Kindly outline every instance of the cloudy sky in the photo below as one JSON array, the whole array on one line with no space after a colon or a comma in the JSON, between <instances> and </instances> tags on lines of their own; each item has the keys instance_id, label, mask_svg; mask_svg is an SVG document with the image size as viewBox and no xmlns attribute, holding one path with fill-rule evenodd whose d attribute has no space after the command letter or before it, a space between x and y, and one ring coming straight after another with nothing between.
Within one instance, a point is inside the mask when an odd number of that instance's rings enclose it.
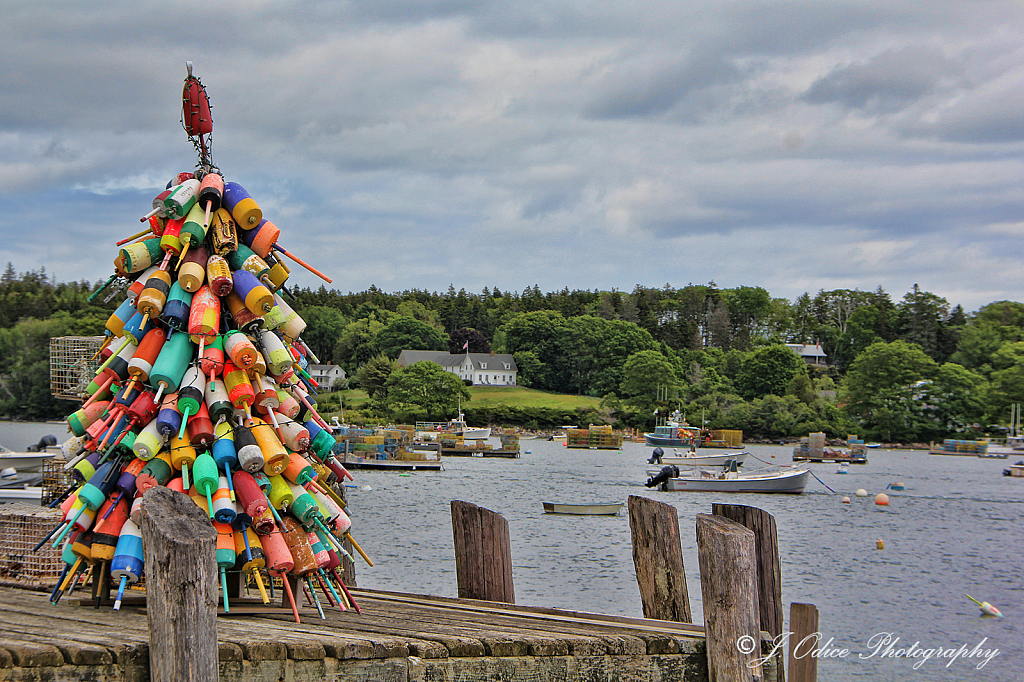
<instances>
[{"instance_id":1,"label":"cloudy sky","mask_svg":"<svg viewBox=\"0 0 1024 682\"><path fill-rule=\"evenodd\" d=\"M59 280L100 279L111 273L116 241L137 231L153 197L174 173L194 168L195 154L178 122L185 60L191 60L214 105L214 157L227 179L242 183L282 231L281 244L326 272L340 291L466 288L621 289L714 281L720 286L761 286L786 299L823 288L885 288L898 300L915 283L971 310L996 299L1024 300L1024 3L980 0L713 2L378 0L371 2L42 2L0 7L0 241L0 263L11 261L19 272L44 267ZM293 284L316 287L320 280L293 266Z\"/></svg>"}]
</instances>

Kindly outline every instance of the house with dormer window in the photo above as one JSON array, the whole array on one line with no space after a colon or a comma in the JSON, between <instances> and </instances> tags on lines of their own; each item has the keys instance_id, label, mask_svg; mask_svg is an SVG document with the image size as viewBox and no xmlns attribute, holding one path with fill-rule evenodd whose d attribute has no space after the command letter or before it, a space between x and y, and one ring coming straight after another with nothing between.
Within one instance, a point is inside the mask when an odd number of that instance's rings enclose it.
<instances>
[{"instance_id":1,"label":"house with dormer window","mask_svg":"<svg viewBox=\"0 0 1024 682\"><path fill-rule=\"evenodd\" d=\"M469 353L453 354L442 351L417 351L403 350L396 361L400 367L406 367L416 362L425 360L436 363L446 370L475 385L516 386L518 370L511 354L481 353Z\"/></svg>"}]
</instances>

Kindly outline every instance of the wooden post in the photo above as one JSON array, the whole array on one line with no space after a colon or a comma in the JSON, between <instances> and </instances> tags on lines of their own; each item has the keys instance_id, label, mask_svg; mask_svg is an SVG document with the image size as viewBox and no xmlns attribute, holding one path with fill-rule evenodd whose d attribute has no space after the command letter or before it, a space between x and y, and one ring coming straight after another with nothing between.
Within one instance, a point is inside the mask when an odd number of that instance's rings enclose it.
<instances>
[{"instance_id":1,"label":"wooden post","mask_svg":"<svg viewBox=\"0 0 1024 682\"><path fill-rule=\"evenodd\" d=\"M629 520L631 532L633 557L642 604L644 617L692 624L692 616L689 603L681 547L677 509L671 505L644 497L631 495L628 499Z\"/></svg>"},{"instance_id":2,"label":"wooden post","mask_svg":"<svg viewBox=\"0 0 1024 682\"><path fill-rule=\"evenodd\" d=\"M158 486L148 490L143 497L140 526L144 545L147 597L147 613L150 635L149 653L150 679L156 682L181 682L200 679L215 680L219 675L216 619L218 578L216 559L216 533L206 514L187 495Z\"/></svg>"},{"instance_id":3,"label":"wooden post","mask_svg":"<svg viewBox=\"0 0 1024 682\"><path fill-rule=\"evenodd\" d=\"M817 657L811 655L809 650L818 644L809 639L800 646L803 640L818 632L819 622L819 614L817 609L813 604L792 603L790 609L790 628L791 634L789 642L789 676L790 682L816 682L817 664Z\"/></svg>"},{"instance_id":4,"label":"wooden post","mask_svg":"<svg viewBox=\"0 0 1024 682\"><path fill-rule=\"evenodd\" d=\"M762 665L753 663L762 657L757 596L755 545L754 533L741 525L718 516L698 514L696 518L696 535L704 610L705 628L710 682L744 682L763 679Z\"/></svg>"},{"instance_id":5,"label":"wooden post","mask_svg":"<svg viewBox=\"0 0 1024 682\"><path fill-rule=\"evenodd\" d=\"M455 500L451 502L451 508L459 597L515 604L513 583L510 539L507 521L497 513L470 503Z\"/></svg>"},{"instance_id":6,"label":"wooden post","mask_svg":"<svg viewBox=\"0 0 1024 682\"><path fill-rule=\"evenodd\" d=\"M781 576L776 523L772 515L758 508L742 505L714 503L713 514L732 520L752 530L754 534L756 547L759 614L760 629L769 633L775 638L782 634L784 622L784 608L781 592ZM784 666L780 665L775 668L778 672L775 682L785 682Z\"/></svg>"}]
</instances>

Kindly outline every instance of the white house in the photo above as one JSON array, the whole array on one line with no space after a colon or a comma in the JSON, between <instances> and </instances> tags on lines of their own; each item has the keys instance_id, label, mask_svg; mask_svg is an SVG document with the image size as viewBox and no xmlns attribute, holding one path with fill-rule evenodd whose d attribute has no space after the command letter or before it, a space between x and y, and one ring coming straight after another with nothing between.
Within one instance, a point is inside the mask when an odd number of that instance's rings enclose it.
<instances>
[{"instance_id":1,"label":"white house","mask_svg":"<svg viewBox=\"0 0 1024 682\"><path fill-rule=\"evenodd\" d=\"M453 354L442 351L417 351L403 350L396 361L400 367L405 367L419 361L430 361L439 365L444 369L475 385L516 386L518 369L511 354L479 353L469 353Z\"/></svg>"},{"instance_id":2,"label":"white house","mask_svg":"<svg viewBox=\"0 0 1024 682\"><path fill-rule=\"evenodd\" d=\"M311 364L305 369L309 374L319 385L322 390L330 391L343 388L346 384L347 378L346 373L340 366L334 365L323 365Z\"/></svg>"},{"instance_id":3,"label":"white house","mask_svg":"<svg viewBox=\"0 0 1024 682\"><path fill-rule=\"evenodd\" d=\"M804 360L806 364L813 365L827 365L827 356L819 342L814 344L786 344L786 346L792 350Z\"/></svg>"}]
</instances>

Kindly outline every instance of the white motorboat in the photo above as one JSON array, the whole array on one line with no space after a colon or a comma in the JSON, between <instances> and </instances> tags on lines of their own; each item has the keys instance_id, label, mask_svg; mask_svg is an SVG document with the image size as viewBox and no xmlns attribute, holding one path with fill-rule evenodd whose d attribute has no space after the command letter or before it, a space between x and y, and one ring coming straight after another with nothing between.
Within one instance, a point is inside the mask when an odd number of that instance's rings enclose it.
<instances>
[{"instance_id":1,"label":"white motorboat","mask_svg":"<svg viewBox=\"0 0 1024 682\"><path fill-rule=\"evenodd\" d=\"M676 465L682 468L724 466L731 461L735 461L741 467L750 453L745 451L739 452L726 452L703 449L699 450L689 450L682 454L673 448L673 455L665 455L658 452L663 449L659 447L654 450L648 464Z\"/></svg>"},{"instance_id":2,"label":"white motorboat","mask_svg":"<svg viewBox=\"0 0 1024 682\"><path fill-rule=\"evenodd\" d=\"M649 478L645 485L650 488L658 487L662 491L777 493L799 494L803 492L809 476L809 469L793 469L770 472L755 472L738 474L735 464L727 471L716 472L700 469L684 472L674 465L667 465L655 476Z\"/></svg>"}]
</instances>

